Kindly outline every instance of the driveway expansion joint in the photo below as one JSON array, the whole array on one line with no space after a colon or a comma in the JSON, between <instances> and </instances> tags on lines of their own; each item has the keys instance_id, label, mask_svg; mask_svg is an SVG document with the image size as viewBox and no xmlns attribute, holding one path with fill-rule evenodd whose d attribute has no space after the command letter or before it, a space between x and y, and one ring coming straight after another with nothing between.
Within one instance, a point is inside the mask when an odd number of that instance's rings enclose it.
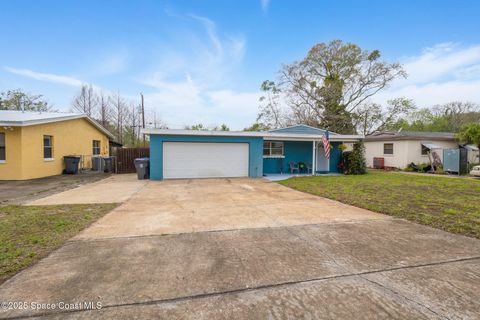
<instances>
[{"instance_id":1,"label":"driveway expansion joint","mask_svg":"<svg viewBox=\"0 0 480 320\"><path fill-rule=\"evenodd\" d=\"M260 291L268 289L286 287L301 284L305 284L345 278L352 278L357 277L391 292L401 298L414 303L430 311L436 315L445 319L449 319L417 301L406 297L393 290L363 276L385 272L418 268L448 264L467 261L480 260L480 256L468 257L415 265L395 267L347 274L343 274L292 281L288 281L251 287L220 291L196 294L185 296L180 296L171 298L134 302L105 305L101 309L112 309L122 307L152 305L181 302L184 301L201 299L205 298L249 292ZM6 320L27 319L41 317L45 317L64 314L87 312L91 312L93 310L65 310L61 311L46 312L33 315L6 317L1 317L0 320Z\"/></svg>"},{"instance_id":2,"label":"driveway expansion joint","mask_svg":"<svg viewBox=\"0 0 480 320\"><path fill-rule=\"evenodd\" d=\"M235 232L248 230L275 229L282 229L294 227L300 227L319 226L330 225L353 224L357 224L373 222L396 221L407 221L401 218L389 217L385 218L377 218L357 220L331 221L327 222L307 224L285 225L266 227L232 228L234 229L223 229L203 230L187 232L176 232L157 234L132 235L126 236L99 237L95 238L71 238L65 244L81 242L91 242L113 240L135 239L160 237L186 235L190 234L203 233Z\"/></svg>"},{"instance_id":3,"label":"driveway expansion joint","mask_svg":"<svg viewBox=\"0 0 480 320\"><path fill-rule=\"evenodd\" d=\"M398 292L376 281L369 279L363 275L359 275L360 278L370 283L383 289L384 290L388 291L404 300L426 309L435 315L435 316L444 319L449 320L451 319L446 316L442 314L441 314L432 308L420 302Z\"/></svg>"}]
</instances>

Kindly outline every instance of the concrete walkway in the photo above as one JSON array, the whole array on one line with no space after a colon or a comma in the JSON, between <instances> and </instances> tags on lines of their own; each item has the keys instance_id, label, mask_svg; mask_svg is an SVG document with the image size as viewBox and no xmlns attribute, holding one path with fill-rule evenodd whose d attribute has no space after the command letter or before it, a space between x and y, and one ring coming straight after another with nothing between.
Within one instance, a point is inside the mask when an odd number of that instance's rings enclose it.
<instances>
[{"instance_id":1,"label":"concrete walkway","mask_svg":"<svg viewBox=\"0 0 480 320\"><path fill-rule=\"evenodd\" d=\"M51 255L7 281L0 288L0 301L26 301L28 306L22 309L0 310L0 318L45 317L56 319L116 319L120 318L201 319L273 319L478 319L480 305L480 241L385 216L294 191L264 180L234 179L151 181L144 185L121 206ZM55 309L39 306L33 303L54 303ZM90 310L101 305L101 310Z\"/></svg>"}]
</instances>

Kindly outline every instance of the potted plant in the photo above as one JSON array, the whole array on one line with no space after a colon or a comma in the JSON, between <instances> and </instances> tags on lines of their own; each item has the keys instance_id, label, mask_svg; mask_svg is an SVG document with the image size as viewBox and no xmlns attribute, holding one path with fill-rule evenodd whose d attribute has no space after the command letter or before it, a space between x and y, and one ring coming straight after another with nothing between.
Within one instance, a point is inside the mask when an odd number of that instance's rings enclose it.
<instances>
[{"instance_id":1,"label":"potted plant","mask_svg":"<svg viewBox=\"0 0 480 320\"><path fill-rule=\"evenodd\" d=\"M299 168L299 172L306 172L306 164L303 162L299 162L298 164Z\"/></svg>"}]
</instances>

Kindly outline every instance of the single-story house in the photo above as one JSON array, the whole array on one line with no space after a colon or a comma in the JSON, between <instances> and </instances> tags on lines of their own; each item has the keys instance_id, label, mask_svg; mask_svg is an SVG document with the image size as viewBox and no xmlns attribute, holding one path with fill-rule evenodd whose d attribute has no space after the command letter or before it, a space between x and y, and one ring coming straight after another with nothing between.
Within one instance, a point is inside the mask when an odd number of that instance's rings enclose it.
<instances>
[{"instance_id":1,"label":"single-story house","mask_svg":"<svg viewBox=\"0 0 480 320\"><path fill-rule=\"evenodd\" d=\"M64 156L71 155L81 156L84 167L91 167L92 156L107 156L109 151L109 139L113 139L113 135L95 121L84 114L70 113L36 112L0 110L0 180L25 180L61 174L64 169Z\"/></svg>"},{"instance_id":2,"label":"single-story house","mask_svg":"<svg viewBox=\"0 0 480 320\"><path fill-rule=\"evenodd\" d=\"M374 167L374 158L384 158L384 166L403 169L411 163L419 164L424 163L430 163L429 154L435 152L443 163L443 149L457 149L460 147L466 147L468 150L468 161L471 163L479 163L479 153L478 148L472 145L461 146L456 138L454 133L438 132L386 131L373 133L365 137L365 146L367 166Z\"/></svg>"},{"instance_id":3,"label":"single-story house","mask_svg":"<svg viewBox=\"0 0 480 320\"><path fill-rule=\"evenodd\" d=\"M296 125L290 127L266 131L255 132L247 131L208 131L165 129L145 129L141 131L150 136L150 179L157 180L179 178L241 177L261 177L265 174L290 173L290 162L295 166L301 163L311 168L310 172L337 172L342 149L338 147L343 143L352 143L360 140L364 136L354 135L344 135L328 132L331 149L328 160L325 156L322 140L327 131L304 125Z\"/></svg>"}]
</instances>

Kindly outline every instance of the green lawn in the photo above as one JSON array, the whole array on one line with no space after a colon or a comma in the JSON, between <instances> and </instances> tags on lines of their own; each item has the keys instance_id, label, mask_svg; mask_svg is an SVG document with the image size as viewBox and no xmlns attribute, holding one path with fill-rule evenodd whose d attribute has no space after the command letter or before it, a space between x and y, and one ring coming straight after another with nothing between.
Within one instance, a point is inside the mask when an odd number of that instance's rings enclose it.
<instances>
[{"instance_id":1,"label":"green lawn","mask_svg":"<svg viewBox=\"0 0 480 320\"><path fill-rule=\"evenodd\" d=\"M19 206L15 205L5 206L0 206L0 284L19 270L31 265L60 246L87 226L114 208L117 204L91 204L87 205L30 206Z\"/></svg>"},{"instance_id":2,"label":"green lawn","mask_svg":"<svg viewBox=\"0 0 480 320\"><path fill-rule=\"evenodd\" d=\"M365 175L355 176L330 176L302 177L292 178L278 183L298 190L336 200L359 207L401 218L459 234L480 238L480 180L417 175L387 172L380 172L374 171Z\"/></svg>"}]
</instances>

